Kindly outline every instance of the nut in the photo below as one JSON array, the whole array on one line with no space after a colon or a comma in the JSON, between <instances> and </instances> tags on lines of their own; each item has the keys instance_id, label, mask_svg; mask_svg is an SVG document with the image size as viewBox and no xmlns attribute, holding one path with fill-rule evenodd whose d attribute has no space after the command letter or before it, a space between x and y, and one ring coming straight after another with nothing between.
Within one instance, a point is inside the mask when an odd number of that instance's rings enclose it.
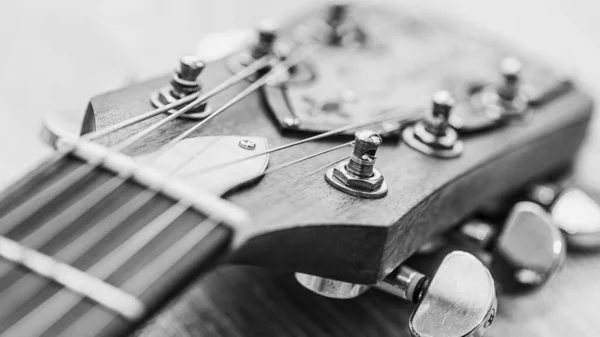
<instances>
[{"instance_id":1,"label":"nut","mask_svg":"<svg viewBox=\"0 0 600 337\"><path fill-rule=\"evenodd\" d=\"M342 162L336 166L333 170L333 176L349 187L370 191L374 191L381 187L382 183L384 182L384 178L378 170L373 169L373 175L369 177L365 178L359 177L349 172L346 168L346 162Z\"/></svg>"}]
</instances>

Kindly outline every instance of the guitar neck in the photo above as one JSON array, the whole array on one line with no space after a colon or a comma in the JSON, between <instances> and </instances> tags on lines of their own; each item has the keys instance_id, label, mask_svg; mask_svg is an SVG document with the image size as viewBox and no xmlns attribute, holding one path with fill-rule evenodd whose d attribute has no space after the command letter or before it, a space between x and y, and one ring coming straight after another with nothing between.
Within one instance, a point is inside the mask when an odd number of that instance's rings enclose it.
<instances>
[{"instance_id":1,"label":"guitar neck","mask_svg":"<svg viewBox=\"0 0 600 337\"><path fill-rule=\"evenodd\" d=\"M2 298L0 305L0 334L10 336L64 335L73 336L93 335L118 336L129 332L188 284L201 272L211 267L226 253L232 232L226 225L213 220L185 203L167 196L158 189L150 189L126 177L68 155L49 160L7 189L0 197L0 290Z\"/></svg>"}]
</instances>

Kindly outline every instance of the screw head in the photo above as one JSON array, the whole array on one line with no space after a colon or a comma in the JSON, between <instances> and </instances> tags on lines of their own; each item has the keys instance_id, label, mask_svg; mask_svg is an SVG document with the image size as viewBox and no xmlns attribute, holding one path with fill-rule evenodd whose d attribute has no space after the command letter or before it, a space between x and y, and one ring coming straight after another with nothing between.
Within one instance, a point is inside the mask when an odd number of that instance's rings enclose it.
<instances>
[{"instance_id":1,"label":"screw head","mask_svg":"<svg viewBox=\"0 0 600 337\"><path fill-rule=\"evenodd\" d=\"M256 148L256 144L252 141L251 140L243 139L244 140L240 140L238 144L241 148L248 150L253 150Z\"/></svg>"},{"instance_id":2,"label":"screw head","mask_svg":"<svg viewBox=\"0 0 600 337\"><path fill-rule=\"evenodd\" d=\"M187 55L180 59L180 67L179 74L182 79L188 81L195 81L205 67L205 64L199 57L191 55Z\"/></svg>"}]
</instances>

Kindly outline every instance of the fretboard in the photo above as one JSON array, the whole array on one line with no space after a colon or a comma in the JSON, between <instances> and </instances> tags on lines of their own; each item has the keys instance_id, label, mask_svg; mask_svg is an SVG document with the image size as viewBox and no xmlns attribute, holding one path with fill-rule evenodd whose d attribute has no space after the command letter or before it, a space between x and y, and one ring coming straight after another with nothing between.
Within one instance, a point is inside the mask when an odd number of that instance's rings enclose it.
<instances>
[{"instance_id":1,"label":"fretboard","mask_svg":"<svg viewBox=\"0 0 600 337\"><path fill-rule=\"evenodd\" d=\"M226 252L231 236L229 227L215 221L188 205L129 179L125 179L103 168L95 167L71 156L49 160L10 187L0 195L0 336L120 336L126 334L180 291L200 273L213 265Z\"/></svg>"}]
</instances>

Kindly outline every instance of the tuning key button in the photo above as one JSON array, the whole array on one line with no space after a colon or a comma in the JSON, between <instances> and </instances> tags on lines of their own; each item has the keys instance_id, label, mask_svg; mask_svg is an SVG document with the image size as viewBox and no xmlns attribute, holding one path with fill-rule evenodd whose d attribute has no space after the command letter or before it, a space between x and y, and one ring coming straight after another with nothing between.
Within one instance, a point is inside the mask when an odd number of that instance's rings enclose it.
<instances>
[{"instance_id":1,"label":"tuning key button","mask_svg":"<svg viewBox=\"0 0 600 337\"><path fill-rule=\"evenodd\" d=\"M501 285L503 291L517 291L534 289L546 283L564 263L566 251L563 237L550 216L541 206L530 202L519 202L513 209L507 219L502 232L498 238L494 249L491 269L497 282Z\"/></svg>"},{"instance_id":2,"label":"tuning key button","mask_svg":"<svg viewBox=\"0 0 600 337\"><path fill-rule=\"evenodd\" d=\"M493 322L496 314L497 301L494 282L487 268L475 257L471 254L459 251L455 251L446 256L431 280L421 273L406 266L400 266L375 287L380 290L416 304L409 322L411 332L418 337L476 337L483 336L485 332ZM326 297L343 299L354 298L368 290L371 286L344 282L296 272L295 277L300 284L312 291Z\"/></svg>"},{"instance_id":3,"label":"tuning key button","mask_svg":"<svg viewBox=\"0 0 600 337\"><path fill-rule=\"evenodd\" d=\"M375 154L383 139L375 132L368 130L362 130L355 133L354 148L349 160L340 163L327 171L325 175L325 180L333 187L345 193L356 196L366 198L382 198L387 194L388 188L387 184L383 176L374 166L376 158Z\"/></svg>"},{"instance_id":4,"label":"tuning key button","mask_svg":"<svg viewBox=\"0 0 600 337\"><path fill-rule=\"evenodd\" d=\"M591 195L578 188L573 187L569 187L561 191L554 185L549 184L547 185L538 185L533 187L530 194L530 198L534 201L544 206L548 209L555 224L563 233L569 248L577 250L594 250L600 248L600 204L590 196Z\"/></svg>"},{"instance_id":5,"label":"tuning key button","mask_svg":"<svg viewBox=\"0 0 600 337\"><path fill-rule=\"evenodd\" d=\"M413 126L406 128L403 133L403 139L408 145L417 150L428 155L443 158L451 158L459 156L463 150L463 143L458 138L458 133L450 125L450 119L454 100L447 91L443 90L435 93L432 99L432 107L425 111L425 115L423 120L418 122Z\"/></svg>"},{"instance_id":6,"label":"tuning key button","mask_svg":"<svg viewBox=\"0 0 600 337\"><path fill-rule=\"evenodd\" d=\"M162 87L151 95L150 100L153 106L158 108L174 102L186 96L202 91L202 86L198 79L205 67L204 62L199 58L192 55L181 57L179 68L175 71L169 86ZM190 110L181 115L182 118L195 119L204 119L213 111L205 101L198 104ZM172 109L166 112L173 114L178 110Z\"/></svg>"},{"instance_id":7,"label":"tuning key button","mask_svg":"<svg viewBox=\"0 0 600 337\"><path fill-rule=\"evenodd\" d=\"M451 337L482 336L495 319L497 302L494 282L487 268L474 256L465 252L455 251L445 257L432 279L428 280L424 275L404 266L399 267L396 272L386 278L377 288L384 291L416 303L409 323L411 331L417 337Z\"/></svg>"}]
</instances>

